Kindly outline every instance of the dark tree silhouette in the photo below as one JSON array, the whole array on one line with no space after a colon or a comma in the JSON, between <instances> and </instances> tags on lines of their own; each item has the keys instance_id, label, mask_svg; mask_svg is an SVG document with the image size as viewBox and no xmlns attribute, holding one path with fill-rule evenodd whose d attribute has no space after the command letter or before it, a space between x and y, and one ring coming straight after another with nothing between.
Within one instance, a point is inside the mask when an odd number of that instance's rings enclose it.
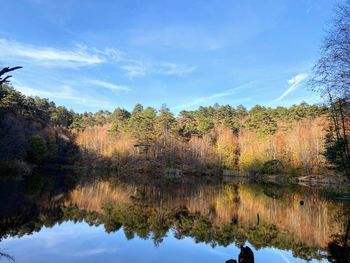
<instances>
[{"instance_id":1,"label":"dark tree silhouette","mask_svg":"<svg viewBox=\"0 0 350 263\"><path fill-rule=\"evenodd\" d=\"M9 83L9 78L13 77L10 75L3 77L2 76L12 71L22 68L21 66L16 66L18 67L11 67L13 68L7 67L6 67L1 70L0 71L0 85L7 83Z\"/></svg>"}]
</instances>

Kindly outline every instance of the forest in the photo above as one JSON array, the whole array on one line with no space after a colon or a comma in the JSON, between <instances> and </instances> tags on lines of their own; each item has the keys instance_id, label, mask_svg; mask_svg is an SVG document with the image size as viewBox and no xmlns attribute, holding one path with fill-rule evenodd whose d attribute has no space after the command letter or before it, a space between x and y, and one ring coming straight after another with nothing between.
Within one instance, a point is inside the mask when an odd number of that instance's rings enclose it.
<instances>
[{"instance_id":1,"label":"forest","mask_svg":"<svg viewBox=\"0 0 350 263\"><path fill-rule=\"evenodd\" d=\"M136 169L150 171L169 169L180 169L186 172L216 173L220 170L253 174L287 174L291 176L313 174L330 174L333 166L324 155L327 136L333 124L328 119L329 109L328 105L311 105L303 103L289 107L269 108L257 105L248 110L242 105L235 107L217 104L207 107L201 107L193 111L182 111L176 116L164 105L158 110L151 107L144 108L141 104L137 104L131 112L117 107L113 112L101 111L94 113L76 113L45 99L25 96L9 85L1 85L1 104L0 109L1 123L0 152L2 168L9 171L29 172L32 165L58 165L108 167L115 169Z\"/></svg>"}]
</instances>

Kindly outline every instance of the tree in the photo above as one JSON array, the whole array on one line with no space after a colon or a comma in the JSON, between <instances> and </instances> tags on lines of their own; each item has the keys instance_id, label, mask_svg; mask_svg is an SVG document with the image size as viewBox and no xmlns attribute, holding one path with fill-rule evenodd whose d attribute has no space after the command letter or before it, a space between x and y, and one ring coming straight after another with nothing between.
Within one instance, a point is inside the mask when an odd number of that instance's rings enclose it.
<instances>
[{"instance_id":1,"label":"tree","mask_svg":"<svg viewBox=\"0 0 350 263\"><path fill-rule=\"evenodd\" d=\"M349 128L350 114L349 110L350 96L350 0L346 0L343 4L337 6L335 19L326 36L321 51L321 56L313 68L313 75L309 84L313 90L319 92L321 96L325 98L330 107L330 118L333 125L330 129L327 139L326 157L345 173L350 178L350 159L349 136Z\"/></svg>"},{"instance_id":2,"label":"tree","mask_svg":"<svg viewBox=\"0 0 350 263\"><path fill-rule=\"evenodd\" d=\"M120 108L116 108L111 117L112 121L112 131L118 134L119 134L125 131L127 125L127 121L128 121L131 115L127 110Z\"/></svg>"},{"instance_id":3,"label":"tree","mask_svg":"<svg viewBox=\"0 0 350 263\"><path fill-rule=\"evenodd\" d=\"M170 111L165 104L163 104L159 112L159 116L157 117L156 126L156 131L158 136L162 141L163 146L166 146L167 141L173 130L175 122L175 120L174 116Z\"/></svg>"},{"instance_id":4,"label":"tree","mask_svg":"<svg viewBox=\"0 0 350 263\"><path fill-rule=\"evenodd\" d=\"M239 117L235 109L229 105L218 106L216 109L215 114L215 119L216 125L224 126L224 127L232 129L234 132L238 132L240 125L239 121Z\"/></svg>"},{"instance_id":5,"label":"tree","mask_svg":"<svg viewBox=\"0 0 350 263\"><path fill-rule=\"evenodd\" d=\"M277 130L277 123L275 119L273 118L271 110L272 109L268 109L259 105L256 105L250 110L248 118L246 122L248 129L257 131L259 133L263 135L274 134Z\"/></svg>"},{"instance_id":6,"label":"tree","mask_svg":"<svg viewBox=\"0 0 350 263\"><path fill-rule=\"evenodd\" d=\"M131 116L128 122L128 131L130 135L138 141L138 143L145 144L150 144L155 136L155 124L157 115L156 114L156 109L149 107L144 110L141 104L137 104L132 112Z\"/></svg>"},{"instance_id":7,"label":"tree","mask_svg":"<svg viewBox=\"0 0 350 263\"><path fill-rule=\"evenodd\" d=\"M181 111L180 114L179 118L177 120L178 127L178 131L181 137L185 138L188 140L194 135L198 135L199 133L196 120L195 117L195 115L193 111Z\"/></svg>"},{"instance_id":8,"label":"tree","mask_svg":"<svg viewBox=\"0 0 350 263\"><path fill-rule=\"evenodd\" d=\"M53 124L62 126L67 127L71 125L73 121L73 117L71 112L66 109L66 108L62 106L57 106L59 107L56 107L51 116L51 120Z\"/></svg>"},{"instance_id":9,"label":"tree","mask_svg":"<svg viewBox=\"0 0 350 263\"><path fill-rule=\"evenodd\" d=\"M197 122L197 128L199 132L199 135L202 136L205 134L209 133L209 132L214 126L213 120L214 118L214 112L215 112L214 108L210 107L204 107L200 106L196 112L195 115Z\"/></svg>"},{"instance_id":10,"label":"tree","mask_svg":"<svg viewBox=\"0 0 350 263\"><path fill-rule=\"evenodd\" d=\"M152 142L155 137L155 127L157 114L155 109L151 107L147 107L142 114L141 117L139 125L139 132L138 139L143 143L144 143L148 144Z\"/></svg>"}]
</instances>

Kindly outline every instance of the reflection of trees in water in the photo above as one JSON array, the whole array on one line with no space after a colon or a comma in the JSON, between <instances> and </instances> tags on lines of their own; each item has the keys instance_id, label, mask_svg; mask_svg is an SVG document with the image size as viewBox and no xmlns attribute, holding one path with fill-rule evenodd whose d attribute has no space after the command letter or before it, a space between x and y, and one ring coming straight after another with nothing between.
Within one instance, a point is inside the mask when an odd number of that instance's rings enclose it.
<instances>
[{"instance_id":1,"label":"reflection of trees in water","mask_svg":"<svg viewBox=\"0 0 350 263\"><path fill-rule=\"evenodd\" d=\"M300 193L296 191L288 191L277 188L246 185L202 186L192 189L188 189L184 186L176 187L176 189L161 190L160 192L151 188L140 189L141 187L129 184L113 186L107 181L94 184L75 189L71 194L67 204L75 204L82 209L90 211L100 211L103 204L111 202L116 203L130 204L136 192L144 189L153 206L164 208L186 207L191 212L197 212L210 215L211 220L217 224L227 224L235 217L239 222L252 225L256 223L258 213L261 220L274 225L281 231L288 231L298 242L306 242L314 246L327 247L331 233L340 231L342 227L340 223L331 224L338 215L344 208L341 204L336 204L318 197L316 193ZM300 206L300 200L304 200L304 205Z\"/></svg>"},{"instance_id":2,"label":"reflection of trees in water","mask_svg":"<svg viewBox=\"0 0 350 263\"><path fill-rule=\"evenodd\" d=\"M214 246L218 245L227 246L233 243L241 245L248 241L257 249L268 247L274 247L287 250L292 250L295 256L306 259L321 258L320 249L324 251L331 242L330 234L341 234L344 229L344 218L338 214L345 209L342 204L326 201L313 194L277 189L267 186L263 188L244 184L206 185L198 185L194 188L190 185L175 185L169 184L168 187L142 186L134 184L111 183L107 181L97 181L76 187L67 194L64 199L53 203L54 197L43 190L35 195L33 202L24 202L20 210L0 219L1 237L21 235L28 234L40 230L42 226L52 227L55 223L70 220L77 222L84 221L91 225L104 224L106 232L114 232L122 229L129 240L136 236L145 239L152 239L156 246L160 244L171 228L176 238L191 237L197 242L204 242ZM301 197L305 202L304 206L300 206ZM330 257L336 256L330 249ZM257 213L259 213L259 224L257 224ZM304 238L300 233L304 230Z\"/></svg>"}]
</instances>

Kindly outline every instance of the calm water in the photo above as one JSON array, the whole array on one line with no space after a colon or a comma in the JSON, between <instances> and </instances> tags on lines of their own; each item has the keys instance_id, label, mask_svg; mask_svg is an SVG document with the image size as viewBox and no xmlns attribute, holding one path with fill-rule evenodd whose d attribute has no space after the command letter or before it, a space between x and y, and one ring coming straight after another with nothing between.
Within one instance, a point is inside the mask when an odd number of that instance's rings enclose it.
<instances>
[{"instance_id":1,"label":"calm water","mask_svg":"<svg viewBox=\"0 0 350 263\"><path fill-rule=\"evenodd\" d=\"M224 262L230 258L238 259L241 244L250 247L254 254L255 262L328 262L337 258L336 254L342 250L343 241L349 218L349 203L330 200L319 190L294 186L287 188L275 185L258 184L250 182L222 182L208 178L198 178L173 181L155 180L145 176L134 177L99 176L68 174L38 173L29 180L16 181L12 180L2 181L0 188L1 205L0 210L0 252L10 255L17 262ZM2 257L0 261L5 262L9 259Z\"/></svg>"}]
</instances>

